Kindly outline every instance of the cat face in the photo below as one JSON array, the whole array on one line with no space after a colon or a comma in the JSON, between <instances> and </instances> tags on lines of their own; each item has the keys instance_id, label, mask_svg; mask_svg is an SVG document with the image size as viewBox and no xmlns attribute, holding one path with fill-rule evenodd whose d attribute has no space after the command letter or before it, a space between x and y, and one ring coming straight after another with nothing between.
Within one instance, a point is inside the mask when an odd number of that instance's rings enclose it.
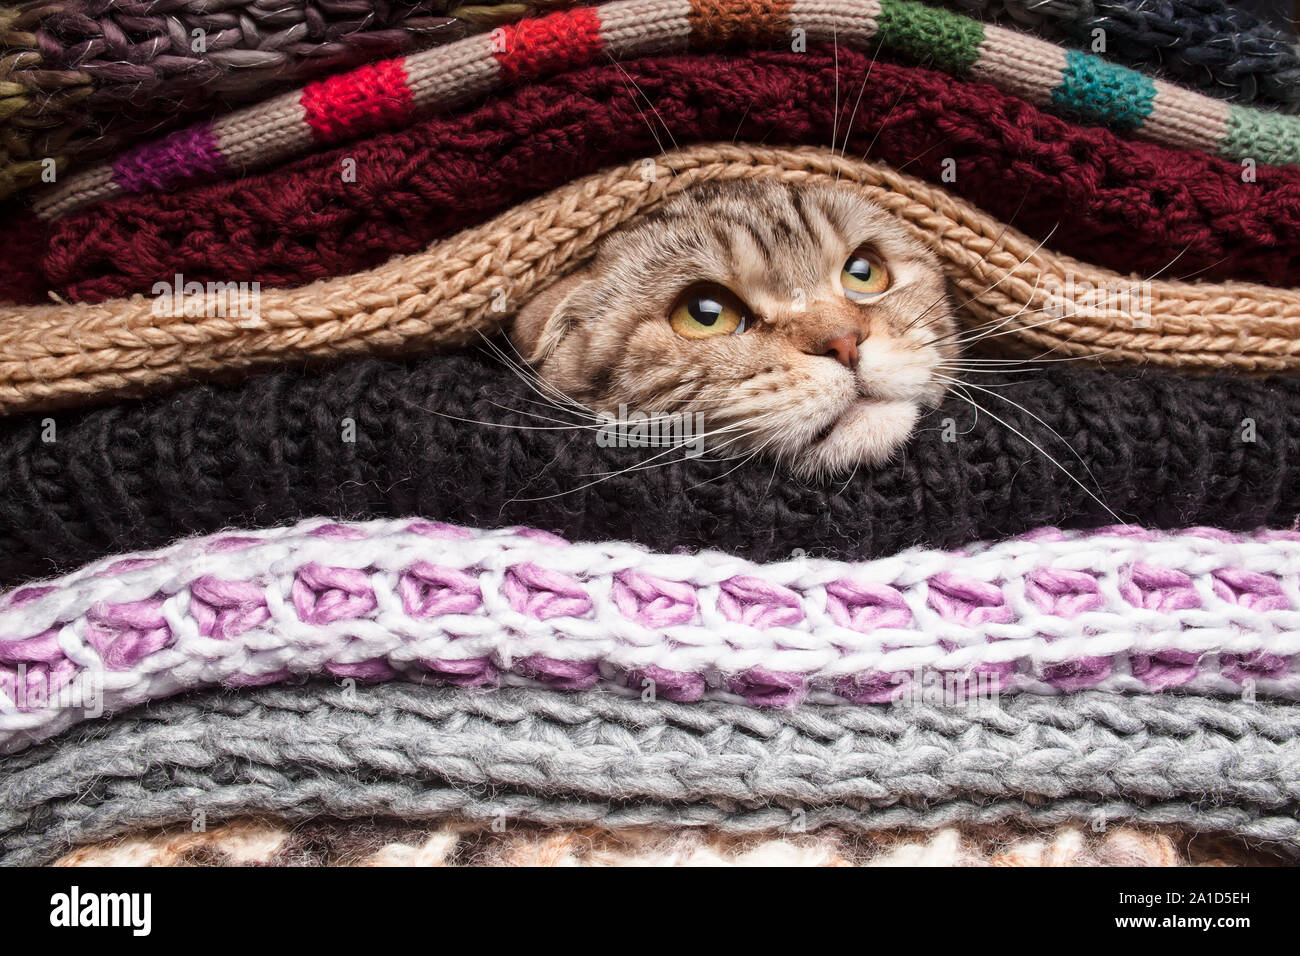
<instances>
[{"instance_id":1,"label":"cat face","mask_svg":"<svg viewBox=\"0 0 1300 956\"><path fill-rule=\"evenodd\" d=\"M850 188L743 181L708 186L685 193L652 215L603 239L593 261L528 303L510 332L513 345L549 386L596 412L617 413L620 406L647 413L703 412L712 449L733 454L757 450L806 475L832 475L882 463L907 440L923 408L937 404L945 391L936 367L956 356L955 325L942 273L932 254L905 233L894 218Z\"/></svg>"}]
</instances>

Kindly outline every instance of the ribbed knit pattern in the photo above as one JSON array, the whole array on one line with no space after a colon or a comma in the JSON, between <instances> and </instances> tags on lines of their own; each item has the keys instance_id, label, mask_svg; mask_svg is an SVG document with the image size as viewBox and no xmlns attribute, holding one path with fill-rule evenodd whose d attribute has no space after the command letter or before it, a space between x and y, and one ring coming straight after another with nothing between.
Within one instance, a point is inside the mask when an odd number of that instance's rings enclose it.
<instances>
[{"instance_id":1,"label":"ribbed knit pattern","mask_svg":"<svg viewBox=\"0 0 1300 956\"><path fill-rule=\"evenodd\" d=\"M572 183L415 255L391 260L374 270L285 291L191 285L179 277L154 289L154 299L136 297L97 304L10 306L0 313L0 412L18 412L165 389L197 373L215 374L279 362L461 345L500 330L523 303L594 252L599 239L683 189L705 182L769 179L853 188L897 217L903 229L932 249L958 294L958 319L971 326L1001 323L1000 337L1018 351L1094 358L1113 364L1142 363L1201 369L1232 368L1256 373L1300 368L1300 292L1261 286L1136 280L1047 252L1027 237L928 184L880 165L850 160L830 150L780 150L720 143L660 157L653 167L641 161Z\"/></svg>"},{"instance_id":2,"label":"ribbed knit pattern","mask_svg":"<svg viewBox=\"0 0 1300 956\"><path fill-rule=\"evenodd\" d=\"M1300 103L1300 58L1295 51L1296 40L1242 8L1220 0L946 0L950 6L1011 25L1026 25L1054 39L1063 39L1091 52L1097 29L1104 32L1106 46L1103 56L1158 75L1165 75L1212 96L1248 103L1256 100L1293 109Z\"/></svg>"},{"instance_id":3,"label":"ribbed knit pattern","mask_svg":"<svg viewBox=\"0 0 1300 956\"><path fill-rule=\"evenodd\" d=\"M232 527L271 527L307 517L422 517L490 528L518 523L560 533L571 540L631 540L658 550L716 548L758 561L785 560L794 550L844 558L888 556L916 543L947 548L1053 525L1075 528L1111 524L1115 518L1011 428L1056 457L1120 518L1150 527L1290 528L1300 512L1300 381L1075 370L1058 363L1031 375L980 378L1008 400L982 397L1007 428L954 397L919 426L908 448L893 463L820 486L805 485L762 462L692 461L633 471L647 449L598 447L590 431L538 430L536 395L527 384L489 359L465 355L400 366L362 360L316 376L295 369L261 377L235 388L196 387L158 401L55 416L53 437L39 416L0 422L0 577L7 585L76 566L107 553L162 546L180 535ZM954 424L956 441L944 441L944 419ZM355 425L354 442L345 441L346 418ZM1082 463L1049 430L1066 437Z\"/></svg>"},{"instance_id":4,"label":"ribbed knit pattern","mask_svg":"<svg viewBox=\"0 0 1300 956\"><path fill-rule=\"evenodd\" d=\"M108 201L41 227L21 220L0 236L0 253L16 266L0 278L0 299L48 302L47 288L70 300L96 301L142 291L179 273L193 281L259 281L265 289L351 273L407 253L602 166L655 154L667 136L682 146L711 139L822 146L848 137L848 153L885 161L949 190L1061 252L1120 272L1300 285L1300 169L1259 166L1255 182L1242 182L1242 167L1201 154L1124 139L1105 130L1067 123L986 85L955 83L934 71L892 64L844 47L796 53L660 56L586 68L518 89L457 113L325 152L244 180ZM356 182L345 181L345 159L355 163ZM956 181L942 181L949 158ZM1006 170L1015 169L1015 188L1007 188ZM869 77L870 95L856 98Z\"/></svg>"},{"instance_id":5,"label":"ribbed knit pattern","mask_svg":"<svg viewBox=\"0 0 1300 956\"><path fill-rule=\"evenodd\" d=\"M120 156L113 164L87 170L42 193L34 206L47 220L123 192L171 188L217 175L209 149L192 147L195 141L214 143L223 168L233 174L283 161L316 145L334 144L408 122L413 113L457 108L503 83L535 79L605 58L694 46L710 48L736 41L786 46L794 29L809 39L859 46L876 39L901 55L921 56L948 72L985 81L1049 107L1058 88L1072 88L1080 67L1065 64L1065 51L1048 43L909 0L841 0L771 7L761 3L721 4L708 0L619 0L608 4L557 13L507 29L502 43L478 36L393 62L410 96L411 109L392 112L393 88L371 83L369 68L333 76L317 87L289 93L195 129L183 131ZM1108 82L1094 85L1085 101L1075 97L1060 106L1087 121L1132 130L1154 141L1264 164L1292 164L1300 161L1300 118L1274 117L1261 129L1254 110L1225 104L1079 53ZM329 123L320 123L313 106L320 98L340 106ZM1150 110L1134 110L1133 87L1150 84Z\"/></svg>"},{"instance_id":6,"label":"ribbed knit pattern","mask_svg":"<svg viewBox=\"0 0 1300 956\"><path fill-rule=\"evenodd\" d=\"M0 769L0 861L9 864L45 863L76 845L141 827L259 813L296 821L323 813L342 817L390 815L410 820L455 814L471 819L569 824L710 826L727 833L814 831L830 824L856 831L1015 822L1046 826L1078 821L1095 827L1130 821L1236 834L1295 854L1300 847L1300 710L1273 703L1140 697L1087 693L1049 700L1018 696L986 709L816 707L771 712L715 702L681 705L585 694L506 690L490 694L389 685L351 688L314 686L180 699L87 727L8 759Z\"/></svg>"}]
</instances>

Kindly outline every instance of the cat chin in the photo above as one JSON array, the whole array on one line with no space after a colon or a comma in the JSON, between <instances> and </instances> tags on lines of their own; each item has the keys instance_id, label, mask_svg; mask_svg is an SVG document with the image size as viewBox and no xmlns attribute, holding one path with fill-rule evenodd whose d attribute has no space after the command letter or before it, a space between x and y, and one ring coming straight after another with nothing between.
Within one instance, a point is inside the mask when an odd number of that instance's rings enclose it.
<instances>
[{"instance_id":1,"label":"cat chin","mask_svg":"<svg viewBox=\"0 0 1300 956\"><path fill-rule=\"evenodd\" d=\"M915 401L859 401L843 413L828 433L793 453L791 465L797 475L806 479L832 478L846 475L857 468L878 466L888 461L910 438L920 414L920 408Z\"/></svg>"}]
</instances>

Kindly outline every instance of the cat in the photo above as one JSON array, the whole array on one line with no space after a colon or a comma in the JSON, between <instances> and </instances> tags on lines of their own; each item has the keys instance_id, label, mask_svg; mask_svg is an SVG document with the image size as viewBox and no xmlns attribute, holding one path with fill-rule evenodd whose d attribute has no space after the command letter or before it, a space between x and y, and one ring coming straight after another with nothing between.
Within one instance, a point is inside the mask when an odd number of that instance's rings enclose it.
<instances>
[{"instance_id":1,"label":"cat","mask_svg":"<svg viewBox=\"0 0 1300 956\"><path fill-rule=\"evenodd\" d=\"M805 477L828 477L884 463L904 445L924 410L938 405L947 390L940 369L958 355L957 327L944 276L933 253L906 233L895 218L849 186L744 180L711 184L687 191L657 211L603 238L591 260L525 304L508 333L512 346L548 389L594 413L615 414L621 407L647 413L702 412L713 447L743 454L762 453Z\"/></svg>"}]
</instances>

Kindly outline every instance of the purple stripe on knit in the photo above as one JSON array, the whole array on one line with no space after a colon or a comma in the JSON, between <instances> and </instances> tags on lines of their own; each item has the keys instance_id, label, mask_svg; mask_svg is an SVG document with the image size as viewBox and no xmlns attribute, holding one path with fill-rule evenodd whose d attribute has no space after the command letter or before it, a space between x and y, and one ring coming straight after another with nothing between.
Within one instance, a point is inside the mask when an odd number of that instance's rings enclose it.
<instances>
[{"instance_id":1,"label":"purple stripe on knit","mask_svg":"<svg viewBox=\"0 0 1300 956\"><path fill-rule=\"evenodd\" d=\"M57 590L54 586L38 586L22 587L10 593L5 600L0 601L0 609L9 608L16 608Z\"/></svg>"},{"instance_id":2,"label":"purple stripe on knit","mask_svg":"<svg viewBox=\"0 0 1300 956\"><path fill-rule=\"evenodd\" d=\"M569 661L537 656L533 656L519 660L515 669L519 674L542 683L556 690L585 690L595 685L599 680L599 664L594 661Z\"/></svg>"},{"instance_id":3,"label":"purple stripe on knit","mask_svg":"<svg viewBox=\"0 0 1300 956\"><path fill-rule=\"evenodd\" d=\"M755 667L727 680L727 687L731 692L743 697L752 705L760 706L793 707L800 703L807 692L807 682L801 675Z\"/></svg>"},{"instance_id":4,"label":"purple stripe on knit","mask_svg":"<svg viewBox=\"0 0 1300 956\"><path fill-rule=\"evenodd\" d=\"M908 692L912 683L912 675L907 672L870 672L839 679L834 690L838 695L855 704L886 704L904 697Z\"/></svg>"},{"instance_id":5,"label":"purple stripe on knit","mask_svg":"<svg viewBox=\"0 0 1300 956\"><path fill-rule=\"evenodd\" d=\"M702 699L707 689L707 682L703 675L670 670L649 664L646 668L629 670L626 675L626 683L629 687L643 691L652 689L654 697L680 703L690 703Z\"/></svg>"},{"instance_id":6,"label":"purple stripe on knit","mask_svg":"<svg viewBox=\"0 0 1300 956\"><path fill-rule=\"evenodd\" d=\"M832 619L837 625L865 633L881 628L905 628L912 622L912 615L901 592L889 585L839 580L826 585L827 609Z\"/></svg>"},{"instance_id":7,"label":"purple stripe on knit","mask_svg":"<svg viewBox=\"0 0 1300 956\"><path fill-rule=\"evenodd\" d=\"M1133 655L1130 659L1131 673L1154 691L1164 691L1187 684L1195 678L1198 672L1199 657L1191 652L1170 649L1148 655L1144 654Z\"/></svg>"},{"instance_id":8,"label":"purple stripe on knit","mask_svg":"<svg viewBox=\"0 0 1300 956\"><path fill-rule=\"evenodd\" d=\"M697 619L699 609L695 586L687 583L667 580L631 570L623 570L616 575L612 588L612 596L616 605L625 617L646 627L657 628L688 624Z\"/></svg>"},{"instance_id":9,"label":"purple stripe on knit","mask_svg":"<svg viewBox=\"0 0 1300 956\"><path fill-rule=\"evenodd\" d=\"M498 683L498 671L489 656L465 659L423 660L419 662L427 669L436 681L445 682L453 686L472 687L492 686Z\"/></svg>"},{"instance_id":10,"label":"purple stripe on knit","mask_svg":"<svg viewBox=\"0 0 1300 956\"><path fill-rule=\"evenodd\" d=\"M198 578L191 586L190 611L199 625L199 631L202 636L222 640L233 639L250 629L266 622L271 616L262 588L253 582L224 580L209 575Z\"/></svg>"},{"instance_id":11,"label":"purple stripe on knit","mask_svg":"<svg viewBox=\"0 0 1300 956\"><path fill-rule=\"evenodd\" d=\"M221 152L211 123L204 122L173 133L153 143L148 143L126 152L113 162L113 177L115 182L128 192L141 193L166 190L189 181L214 175L226 171L226 160Z\"/></svg>"},{"instance_id":12,"label":"purple stripe on knit","mask_svg":"<svg viewBox=\"0 0 1300 956\"><path fill-rule=\"evenodd\" d=\"M1277 679L1286 674L1288 667L1287 658L1261 651L1256 651L1243 654L1235 653L1226 653L1221 656L1221 673L1228 679L1241 684L1246 680Z\"/></svg>"},{"instance_id":13,"label":"purple stripe on knit","mask_svg":"<svg viewBox=\"0 0 1300 956\"><path fill-rule=\"evenodd\" d=\"M173 635L162 612L164 601L156 599L119 603L104 603L93 608L88 616L86 640L99 654L106 669L116 671L130 669L146 657L171 644Z\"/></svg>"},{"instance_id":14,"label":"purple stripe on knit","mask_svg":"<svg viewBox=\"0 0 1300 956\"><path fill-rule=\"evenodd\" d=\"M397 676L397 672L385 661L381 659L370 659L370 660L352 663L326 663L326 668L331 674L337 677L349 677L376 682L391 680Z\"/></svg>"},{"instance_id":15,"label":"purple stripe on knit","mask_svg":"<svg viewBox=\"0 0 1300 956\"><path fill-rule=\"evenodd\" d=\"M1088 657L1044 666L1041 679L1061 692L1074 692L1094 686L1110 676L1112 665L1110 659L1099 657Z\"/></svg>"},{"instance_id":16,"label":"purple stripe on knit","mask_svg":"<svg viewBox=\"0 0 1300 956\"><path fill-rule=\"evenodd\" d=\"M726 620L761 629L772 627L792 626L802 621L804 617L800 595L791 589L754 576L738 575L721 583L718 604L719 609Z\"/></svg>"},{"instance_id":17,"label":"purple stripe on knit","mask_svg":"<svg viewBox=\"0 0 1300 956\"><path fill-rule=\"evenodd\" d=\"M581 582L572 576L527 562L523 562L508 569L503 579L502 588L511 607L517 611L543 621L555 617L585 617L592 612L592 602Z\"/></svg>"}]
</instances>

